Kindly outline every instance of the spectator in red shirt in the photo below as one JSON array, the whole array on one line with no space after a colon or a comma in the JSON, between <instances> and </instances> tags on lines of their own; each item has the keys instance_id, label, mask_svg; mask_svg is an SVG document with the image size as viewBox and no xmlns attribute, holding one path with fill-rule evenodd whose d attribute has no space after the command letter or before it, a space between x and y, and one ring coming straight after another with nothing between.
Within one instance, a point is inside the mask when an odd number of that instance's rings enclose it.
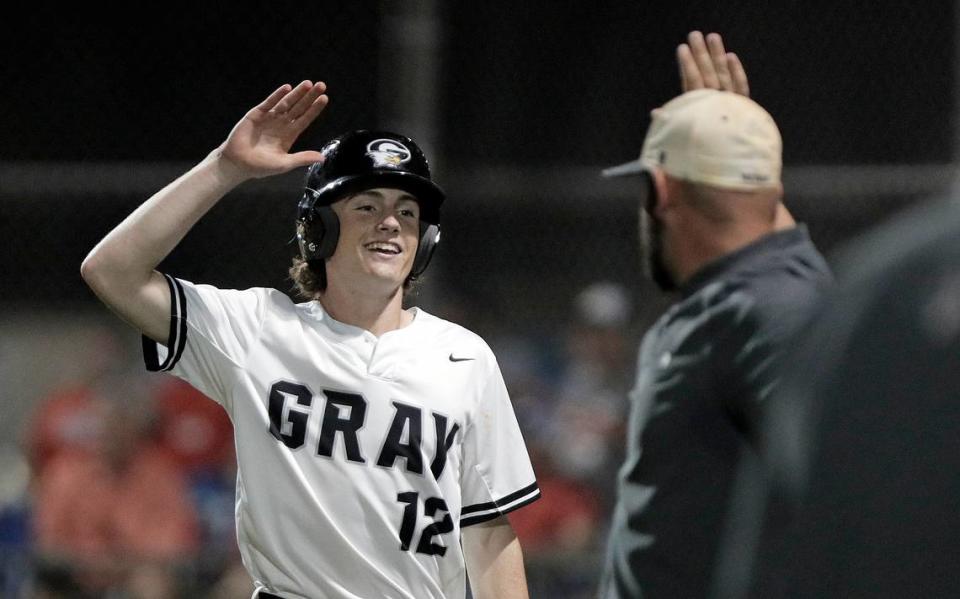
<instances>
[{"instance_id":1,"label":"spectator in red shirt","mask_svg":"<svg viewBox=\"0 0 960 599\"><path fill-rule=\"evenodd\" d=\"M57 571L80 589L94 593L127 588L147 579L159 597L175 595L175 567L197 550L199 539L195 512L189 498L187 486L175 465L151 440L149 433L149 412L135 395L95 401L103 407L103 419L93 453L65 453L53 458L36 481L34 534L41 559L40 572ZM125 384L113 389L122 396Z\"/></svg>"},{"instance_id":2,"label":"spectator in red shirt","mask_svg":"<svg viewBox=\"0 0 960 599\"><path fill-rule=\"evenodd\" d=\"M165 377L156 390L157 435L160 446L188 476L235 470L235 457L233 445L233 430L229 418L223 408L186 383L173 377ZM229 485L232 492L234 481L229 480Z\"/></svg>"},{"instance_id":3,"label":"spectator in red shirt","mask_svg":"<svg viewBox=\"0 0 960 599\"><path fill-rule=\"evenodd\" d=\"M102 415L98 413L96 398L107 380L124 366L121 344L116 335L109 329L92 325L80 333L84 349L76 364L77 376L44 397L38 404L31 421L24 435L24 447L34 475L39 475L51 460L62 453L91 452L100 433L99 428L102 423Z\"/></svg>"}]
</instances>

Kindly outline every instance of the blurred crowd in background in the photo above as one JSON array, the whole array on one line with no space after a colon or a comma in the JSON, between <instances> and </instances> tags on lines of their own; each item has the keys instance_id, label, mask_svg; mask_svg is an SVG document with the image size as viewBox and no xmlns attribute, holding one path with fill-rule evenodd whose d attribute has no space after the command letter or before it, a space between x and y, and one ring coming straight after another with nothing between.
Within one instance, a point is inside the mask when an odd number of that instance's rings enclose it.
<instances>
[{"instance_id":1,"label":"blurred crowd in background","mask_svg":"<svg viewBox=\"0 0 960 599\"><path fill-rule=\"evenodd\" d=\"M0 595L57 598L106 597L168 598L182 596L219 598L248 596L253 587L240 562L234 532L235 460L231 424L222 408L174 376L147 373L140 365L131 330L92 323L77 334L81 344L74 375L39 400L19 433L19 444L2 446L0 477ZM543 499L510 515L527 557L533 596L587 597L594 593L623 441L638 330L634 324L634 300L623 285L602 280L583 289L575 296L569 328L548 339L535 339L503 328L485 333L501 365L536 470Z\"/></svg>"},{"instance_id":2,"label":"blurred crowd in background","mask_svg":"<svg viewBox=\"0 0 960 599\"><path fill-rule=\"evenodd\" d=\"M4 458L11 466L2 475L4 492L0 512L0 551L3 555L2 596L93 597L111 596L160 597L189 596L202 587L213 597L235 597L249 594L250 583L239 564L233 532L233 497L236 472L230 423L223 409L174 377L140 374L120 331L93 325L81 333L87 344L78 349L82 368L73 380L66 381L39 401L22 431L18 456L8 445Z\"/></svg>"}]
</instances>

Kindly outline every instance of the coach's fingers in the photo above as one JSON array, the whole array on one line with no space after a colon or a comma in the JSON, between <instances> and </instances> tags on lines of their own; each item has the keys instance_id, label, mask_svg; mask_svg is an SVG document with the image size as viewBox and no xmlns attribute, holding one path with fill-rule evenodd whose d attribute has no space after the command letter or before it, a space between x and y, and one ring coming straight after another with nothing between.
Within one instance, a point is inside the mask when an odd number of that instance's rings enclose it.
<instances>
[{"instance_id":1,"label":"coach's fingers","mask_svg":"<svg viewBox=\"0 0 960 599\"><path fill-rule=\"evenodd\" d=\"M733 84L733 91L738 94L750 97L750 91L747 76L743 66L736 54L731 52L726 54L726 61L731 77Z\"/></svg>"},{"instance_id":2,"label":"coach's fingers","mask_svg":"<svg viewBox=\"0 0 960 599\"><path fill-rule=\"evenodd\" d=\"M687 44L680 44L677 48L677 61L680 73L681 87L682 91L686 92L704 87L704 83L690 49Z\"/></svg>"},{"instance_id":3,"label":"coach's fingers","mask_svg":"<svg viewBox=\"0 0 960 599\"><path fill-rule=\"evenodd\" d=\"M728 66L725 50L721 36L716 33L711 33L706 36L707 46L711 61L717 75L719 85L719 89L732 92L734 88L732 78Z\"/></svg>"},{"instance_id":4,"label":"coach's fingers","mask_svg":"<svg viewBox=\"0 0 960 599\"><path fill-rule=\"evenodd\" d=\"M694 59L703 81L703 86L712 89L720 89L720 83L704 38L702 33L698 31L692 31L688 36L688 43Z\"/></svg>"},{"instance_id":5,"label":"coach's fingers","mask_svg":"<svg viewBox=\"0 0 960 599\"><path fill-rule=\"evenodd\" d=\"M296 119L303 115L307 110L326 89L325 85L322 81L318 81L313 83L306 93L290 108L286 115L291 120Z\"/></svg>"}]
</instances>

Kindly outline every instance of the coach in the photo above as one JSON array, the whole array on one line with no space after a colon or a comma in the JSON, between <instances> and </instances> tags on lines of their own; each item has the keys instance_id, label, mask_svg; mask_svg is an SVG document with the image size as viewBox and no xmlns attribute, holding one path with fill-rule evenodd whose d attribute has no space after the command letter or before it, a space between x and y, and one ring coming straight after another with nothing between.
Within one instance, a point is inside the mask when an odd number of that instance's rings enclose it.
<instances>
[{"instance_id":1,"label":"coach","mask_svg":"<svg viewBox=\"0 0 960 599\"><path fill-rule=\"evenodd\" d=\"M765 401L777 384L774 366L778 352L831 278L825 261L810 240L804 225L794 225L781 203L782 139L772 116L746 96L746 78L736 58L725 53L718 35L709 36L710 48L696 31L679 51L686 92L652 112L652 120L638 160L605 171L606 176L634 176L639 180L641 248L649 274L663 290L679 292L678 299L643 337L631 403L626 458L621 470L602 598L708 597L715 557L738 464L746 450L752 452Z\"/></svg>"}]
</instances>

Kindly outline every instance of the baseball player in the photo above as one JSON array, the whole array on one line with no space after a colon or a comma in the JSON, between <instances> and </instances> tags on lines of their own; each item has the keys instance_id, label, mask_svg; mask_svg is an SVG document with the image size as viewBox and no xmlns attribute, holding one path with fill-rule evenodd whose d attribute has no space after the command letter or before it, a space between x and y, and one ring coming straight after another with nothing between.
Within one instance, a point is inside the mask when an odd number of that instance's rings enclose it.
<instances>
[{"instance_id":1,"label":"baseball player","mask_svg":"<svg viewBox=\"0 0 960 599\"><path fill-rule=\"evenodd\" d=\"M409 138L386 132L353 131L331 141L319 151L287 153L298 135L320 114L327 102L324 83L305 81L294 87L283 85L243 117L222 145L194 168L149 199L103 239L83 262L82 276L107 305L143 333L145 359L150 370L169 371L191 383L226 409L235 427L238 463L236 517L239 548L260 598L464 598L466 569L477 598L527 597L520 546L504 514L539 498L539 491L497 362L485 342L470 331L415 308L402 309L404 291L425 269L439 240L439 216L444 194L432 181L425 155ZM290 272L310 301L298 304L274 289L223 290L161 274L154 269L208 209L240 182L310 165L296 225L301 255Z\"/></svg>"}]
</instances>

